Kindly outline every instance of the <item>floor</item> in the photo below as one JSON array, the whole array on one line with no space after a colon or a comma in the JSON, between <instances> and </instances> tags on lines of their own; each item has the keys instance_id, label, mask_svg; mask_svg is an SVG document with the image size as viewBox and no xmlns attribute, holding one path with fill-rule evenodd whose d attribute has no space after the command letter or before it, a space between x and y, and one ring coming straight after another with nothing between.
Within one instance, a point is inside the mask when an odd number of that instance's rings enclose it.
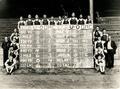
<instances>
[{"instance_id":1,"label":"floor","mask_svg":"<svg viewBox=\"0 0 120 89\"><path fill-rule=\"evenodd\" d=\"M119 66L115 66L115 68L109 70L109 69L106 70L106 74L104 75L99 74L101 73L94 72L90 70L89 71L89 72L82 74L72 74L60 75L62 74L56 75L52 74L48 75L32 74L33 73L25 74L18 73L10 75L6 75L5 73L1 72L0 73L0 89L120 89L120 71Z\"/></svg>"}]
</instances>

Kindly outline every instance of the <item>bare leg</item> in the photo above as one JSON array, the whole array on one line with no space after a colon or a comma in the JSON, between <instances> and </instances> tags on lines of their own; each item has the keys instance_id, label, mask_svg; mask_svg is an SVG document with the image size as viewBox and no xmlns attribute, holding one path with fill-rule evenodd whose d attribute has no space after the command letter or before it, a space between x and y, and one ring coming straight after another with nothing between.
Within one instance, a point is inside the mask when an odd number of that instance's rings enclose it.
<instances>
[{"instance_id":1,"label":"bare leg","mask_svg":"<svg viewBox=\"0 0 120 89\"><path fill-rule=\"evenodd\" d=\"M12 72L14 68L15 67L10 67L10 73L12 73Z\"/></svg>"},{"instance_id":2,"label":"bare leg","mask_svg":"<svg viewBox=\"0 0 120 89\"><path fill-rule=\"evenodd\" d=\"M6 70L8 74L9 72L9 66L6 66Z\"/></svg>"},{"instance_id":3,"label":"bare leg","mask_svg":"<svg viewBox=\"0 0 120 89\"><path fill-rule=\"evenodd\" d=\"M102 66L100 65L99 64L100 72L102 72Z\"/></svg>"}]
</instances>

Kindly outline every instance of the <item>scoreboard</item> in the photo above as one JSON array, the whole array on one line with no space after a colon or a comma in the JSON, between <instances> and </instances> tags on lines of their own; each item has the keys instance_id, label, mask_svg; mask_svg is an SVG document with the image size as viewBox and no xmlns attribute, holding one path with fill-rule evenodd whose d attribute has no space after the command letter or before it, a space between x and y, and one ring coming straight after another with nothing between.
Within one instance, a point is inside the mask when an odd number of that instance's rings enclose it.
<instances>
[{"instance_id":1,"label":"scoreboard","mask_svg":"<svg viewBox=\"0 0 120 89\"><path fill-rule=\"evenodd\" d=\"M93 54L92 34L93 29L93 25L39 25L37 26L21 26L20 30L19 28L20 38L20 63L21 67L32 68L36 69L37 68L61 68L59 67L66 68L92 68L94 67Z\"/></svg>"}]
</instances>

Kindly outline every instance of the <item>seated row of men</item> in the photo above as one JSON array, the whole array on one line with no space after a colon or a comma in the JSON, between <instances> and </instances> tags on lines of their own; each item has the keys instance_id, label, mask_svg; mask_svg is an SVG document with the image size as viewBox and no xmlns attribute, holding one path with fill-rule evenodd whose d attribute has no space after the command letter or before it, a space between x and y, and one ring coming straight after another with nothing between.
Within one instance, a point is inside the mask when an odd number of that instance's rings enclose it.
<instances>
[{"instance_id":1,"label":"seated row of men","mask_svg":"<svg viewBox=\"0 0 120 89\"><path fill-rule=\"evenodd\" d=\"M19 57L19 35L16 29L14 29L14 33L11 34L10 39L7 38L9 37L5 37L5 41L2 43L3 53L3 63L5 69L6 67L7 74L11 74L13 71L13 69L18 69L20 64Z\"/></svg>"},{"instance_id":2,"label":"seated row of men","mask_svg":"<svg viewBox=\"0 0 120 89\"><path fill-rule=\"evenodd\" d=\"M94 52L95 66L96 70L101 72L101 74L105 74L105 69L106 67L111 69L112 68L114 67L114 55L116 52L117 47L115 43L111 38L112 37L107 34L105 29L103 29L103 32L101 32L99 27L96 27L96 29L93 33L93 40L94 48Z\"/></svg>"},{"instance_id":3,"label":"seated row of men","mask_svg":"<svg viewBox=\"0 0 120 89\"><path fill-rule=\"evenodd\" d=\"M78 24L79 25L88 24L92 23L92 21L89 15L87 18L88 19L83 19L83 17L81 13L78 20L75 16L75 14L73 11L72 16L73 17L69 18L66 16L65 15L63 19L60 15L58 18L58 20L55 20L55 19L52 15L50 19L47 18L47 15L43 15L43 17L41 20L38 15L35 15L35 19L33 20L32 21L32 17L29 13L28 18L26 21L24 21L22 16L20 17L20 21L18 23L18 28L22 25L55 25L70 24L74 25Z\"/></svg>"}]
</instances>

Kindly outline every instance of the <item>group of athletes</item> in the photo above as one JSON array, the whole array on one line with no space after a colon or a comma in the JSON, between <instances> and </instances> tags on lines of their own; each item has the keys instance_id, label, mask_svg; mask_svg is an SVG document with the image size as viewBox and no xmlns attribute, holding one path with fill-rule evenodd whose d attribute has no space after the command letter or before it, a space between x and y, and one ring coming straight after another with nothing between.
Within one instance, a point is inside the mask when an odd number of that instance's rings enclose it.
<instances>
[{"instance_id":1,"label":"group of athletes","mask_svg":"<svg viewBox=\"0 0 120 89\"><path fill-rule=\"evenodd\" d=\"M114 67L114 55L116 52L117 47L115 43L111 38L112 37L108 35L105 29L100 30L100 27L97 26L93 33L93 48L95 49L93 49L95 64L95 68L98 72L99 70L101 74L105 74L105 69L108 68L110 69Z\"/></svg>"},{"instance_id":2,"label":"group of athletes","mask_svg":"<svg viewBox=\"0 0 120 89\"><path fill-rule=\"evenodd\" d=\"M59 16L58 18L54 18L52 15L51 18L47 18L47 16L48 15L44 14L42 19L40 19L38 15L37 16L36 14L34 19L31 18L33 17L29 14L27 19L25 21L21 15L20 20L18 23L18 28L19 30L20 26L29 25L59 25L66 24L77 25L92 24L92 21L89 15L88 15L86 19L84 19L82 14L79 15L79 18L76 17L74 11L69 19L68 16L64 16L64 17Z\"/></svg>"},{"instance_id":3,"label":"group of athletes","mask_svg":"<svg viewBox=\"0 0 120 89\"><path fill-rule=\"evenodd\" d=\"M116 52L117 47L114 41L112 41L110 36L107 34L105 29L104 29L101 31L99 27L96 27L96 28L93 33L93 43L94 49L93 49L95 64L95 68L98 72L99 70L101 74L105 74L105 68L113 68L114 64L114 55ZM31 15L29 14L27 19L25 20L24 21L22 16L21 16L19 21L18 22L18 29L20 29L20 26L40 25L60 25L65 24L78 25L91 24L93 23L89 15L87 18L88 19L83 19L83 17L81 13L78 19L77 17L76 19L74 11L71 16L71 18L69 18L66 16L63 17L63 18L60 16L57 18L52 17L48 19L47 16L48 15L43 15L43 17L41 20L38 15L35 15L35 19L33 20ZM11 34L10 38L10 42L8 42L8 38L5 38L5 42L3 42L2 47L4 49L6 49L7 47L8 53L4 53L4 65L7 71L7 74L11 74L14 69L18 69L20 64L19 55L19 33L16 28L15 30L14 28L14 32ZM7 41L8 43L6 46ZM6 50L3 51L6 52ZM9 55L6 55L7 54ZM6 57L7 56L9 57Z\"/></svg>"}]
</instances>

